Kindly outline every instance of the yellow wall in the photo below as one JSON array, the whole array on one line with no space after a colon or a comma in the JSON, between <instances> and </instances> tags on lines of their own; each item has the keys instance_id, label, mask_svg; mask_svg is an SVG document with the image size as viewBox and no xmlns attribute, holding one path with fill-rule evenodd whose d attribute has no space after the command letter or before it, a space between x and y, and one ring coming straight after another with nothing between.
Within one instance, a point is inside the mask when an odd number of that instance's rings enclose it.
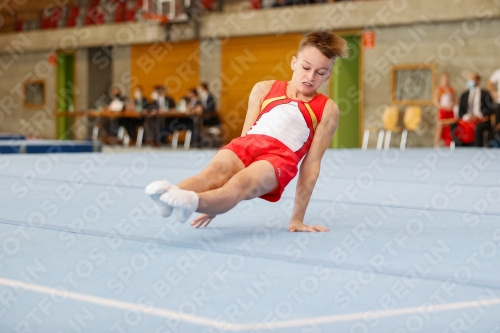
<instances>
[{"instance_id":1,"label":"yellow wall","mask_svg":"<svg viewBox=\"0 0 500 333\"><path fill-rule=\"evenodd\" d=\"M223 123L223 141L227 142L236 137L240 136L247 108L248 97L254 84L263 80L290 80L292 72L290 66L291 57L295 54L303 34L286 34L288 35L233 38L223 42L221 49L221 103L220 112Z\"/></svg>"},{"instance_id":2,"label":"yellow wall","mask_svg":"<svg viewBox=\"0 0 500 333\"><path fill-rule=\"evenodd\" d=\"M199 83L199 41L187 41L176 43L158 43L138 45L133 45L131 51L131 90L138 85L143 86L145 94L149 99L155 85L163 85L168 89L167 94L173 97L176 103L187 94L188 89L192 87L196 88Z\"/></svg>"}]
</instances>

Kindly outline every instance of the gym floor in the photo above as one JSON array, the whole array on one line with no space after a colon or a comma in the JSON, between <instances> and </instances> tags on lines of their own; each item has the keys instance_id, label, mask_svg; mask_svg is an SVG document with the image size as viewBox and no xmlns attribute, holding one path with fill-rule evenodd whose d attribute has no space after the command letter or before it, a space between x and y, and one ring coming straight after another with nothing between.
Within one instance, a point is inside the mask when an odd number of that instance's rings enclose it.
<instances>
[{"instance_id":1,"label":"gym floor","mask_svg":"<svg viewBox=\"0 0 500 333\"><path fill-rule=\"evenodd\" d=\"M144 187L152 181L165 179L175 183L198 172L209 162L215 151L167 151L145 149L121 154L112 150L104 153L0 155L0 332L156 332L379 332L383 333L428 332L500 332L500 152L495 150L463 149L424 149L376 151L329 150L323 160L321 173L304 222L325 225L331 230L327 233L288 233L287 226L293 204L295 181L291 183L278 203L271 203L258 199L244 202L228 213L217 217L207 228L199 229L157 216L153 203L144 193Z\"/></svg>"}]
</instances>

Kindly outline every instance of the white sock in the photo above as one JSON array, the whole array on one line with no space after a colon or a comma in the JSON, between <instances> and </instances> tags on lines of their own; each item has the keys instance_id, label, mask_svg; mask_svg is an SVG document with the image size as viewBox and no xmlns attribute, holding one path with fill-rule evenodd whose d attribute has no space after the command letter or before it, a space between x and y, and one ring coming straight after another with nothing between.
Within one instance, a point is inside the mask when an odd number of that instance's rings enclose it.
<instances>
[{"instance_id":1,"label":"white sock","mask_svg":"<svg viewBox=\"0 0 500 333\"><path fill-rule=\"evenodd\" d=\"M171 215L173 210L173 207L166 204L160 200L160 196L170 190L178 187L173 185L166 181L156 181L149 184L145 189L145 193L150 196L152 200L156 203L156 207L159 215L163 217L167 217Z\"/></svg>"},{"instance_id":2,"label":"white sock","mask_svg":"<svg viewBox=\"0 0 500 333\"><path fill-rule=\"evenodd\" d=\"M185 222L196 210L198 208L199 198L197 194L192 191L182 190L178 188L173 188L160 196L160 201L169 206L173 207L174 216L181 222Z\"/></svg>"}]
</instances>

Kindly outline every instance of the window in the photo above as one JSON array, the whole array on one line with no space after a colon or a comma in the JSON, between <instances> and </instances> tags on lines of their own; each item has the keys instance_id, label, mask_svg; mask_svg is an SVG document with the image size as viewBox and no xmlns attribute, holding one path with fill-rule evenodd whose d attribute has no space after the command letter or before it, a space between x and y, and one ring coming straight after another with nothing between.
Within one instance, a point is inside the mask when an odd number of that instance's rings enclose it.
<instances>
[{"instance_id":1,"label":"window","mask_svg":"<svg viewBox=\"0 0 500 333\"><path fill-rule=\"evenodd\" d=\"M33 107L31 108L41 107L45 104L45 100L44 81L29 81L24 83L25 89L25 101L24 106L27 107Z\"/></svg>"},{"instance_id":2,"label":"window","mask_svg":"<svg viewBox=\"0 0 500 333\"><path fill-rule=\"evenodd\" d=\"M401 65L393 66L392 71L391 103L398 105L405 105L414 104L421 105L432 104L432 98L436 80L436 69L434 64L416 64L412 65Z\"/></svg>"}]
</instances>

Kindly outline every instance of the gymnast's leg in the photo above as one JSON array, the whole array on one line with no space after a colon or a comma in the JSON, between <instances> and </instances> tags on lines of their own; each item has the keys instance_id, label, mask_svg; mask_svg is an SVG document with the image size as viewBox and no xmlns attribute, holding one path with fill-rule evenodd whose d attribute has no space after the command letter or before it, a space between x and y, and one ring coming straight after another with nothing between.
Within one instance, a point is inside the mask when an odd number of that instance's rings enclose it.
<instances>
[{"instance_id":1,"label":"gymnast's leg","mask_svg":"<svg viewBox=\"0 0 500 333\"><path fill-rule=\"evenodd\" d=\"M244 164L232 150L224 149L217 152L208 166L203 169L200 173L181 182L177 185L180 189L192 191L199 193L219 188L223 186L234 175L244 169Z\"/></svg>"},{"instance_id":2,"label":"gymnast's leg","mask_svg":"<svg viewBox=\"0 0 500 333\"><path fill-rule=\"evenodd\" d=\"M274 168L270 162L263 160L253 163L248 167L235 175L223 186L220 188L197 194L200 200L196 212L215 215L224 213L235 207L238 203L244 200L248 200L259 197L274 190L279 185Z\"/></svg>"},{"instance_id":3,"label":"gymnast's leg","mask_svg":"<svg viewBox=\"0 0 500 333\"><path fill-rule=\"evenodd\" d=\"M235 207L239 202L259 197L274 190L279 184L274 168L270 162L262 160L253 163L248 167L242 170L235 175L225 184L220 188L207 191L198 194L192 191L188 191L180 189L172 189L164 193L161 197L161 201L183 212L177 215L178 219L183 221L187 220L194 211L211 215L215 215L224 213Z\"/></svg>"},{"instance_id":4,"label":"gymnast's leg","mask_svg":"<svg viewBox=\"0 0 500 333\"><path fill-rule=\"evenodd\" d=\"M215 155L209 165L203 169L200 173L181 182L176 186L171 185L168 181L156 181L150 184L146 187L145 191L156 203L158 212L161 216L166 217L170 216L172 212L172 207L166 204L160 200L160 196L172 188L178 188L199 193L219 188L225 184L230 178L244 168L244 164L235 153L227 149L222 149Z\"/></svg>"}]
</instances>

